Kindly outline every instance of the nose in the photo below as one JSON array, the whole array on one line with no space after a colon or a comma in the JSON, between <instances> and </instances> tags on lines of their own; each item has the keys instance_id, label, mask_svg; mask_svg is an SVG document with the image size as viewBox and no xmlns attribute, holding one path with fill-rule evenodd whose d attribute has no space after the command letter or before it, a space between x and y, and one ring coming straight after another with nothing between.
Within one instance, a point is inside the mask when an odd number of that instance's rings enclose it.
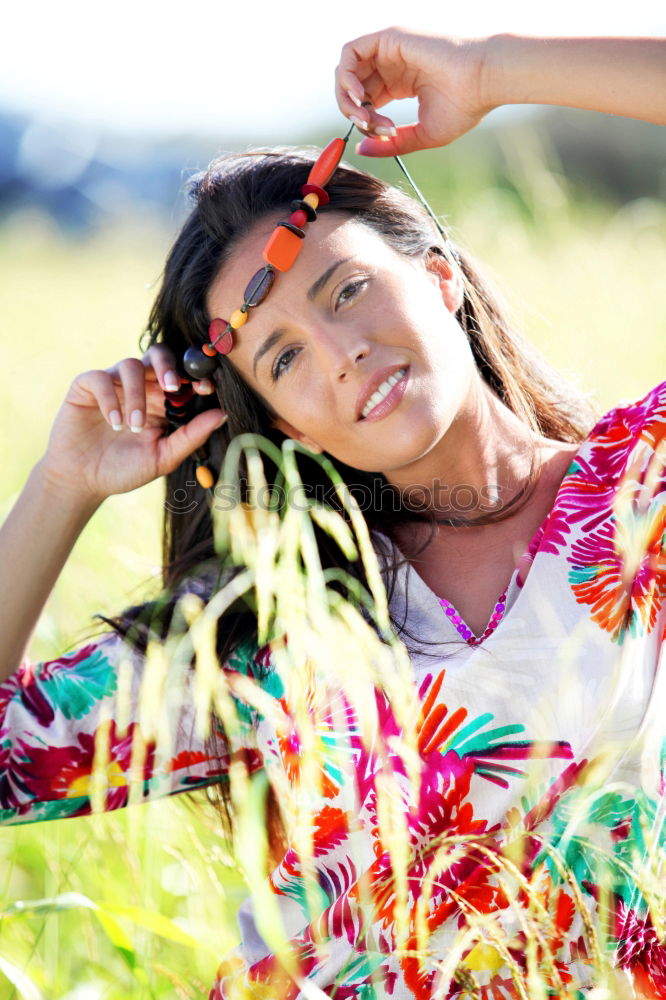
<instances>
[{"instance_id":1,"label":"nose","mask_svg":"<svg viewBox=\"0 0 666 1000\"><path fill-rule=\"evenodd\" d=\"M325 370L332 373L337 381L344 381L353 373L355 368L369 353L369 345L366 339L357 331L343 331L338 325L333 329L323 326L314 331L313 338L313 345L321 363Z\"/></svg>"}]
</instances>

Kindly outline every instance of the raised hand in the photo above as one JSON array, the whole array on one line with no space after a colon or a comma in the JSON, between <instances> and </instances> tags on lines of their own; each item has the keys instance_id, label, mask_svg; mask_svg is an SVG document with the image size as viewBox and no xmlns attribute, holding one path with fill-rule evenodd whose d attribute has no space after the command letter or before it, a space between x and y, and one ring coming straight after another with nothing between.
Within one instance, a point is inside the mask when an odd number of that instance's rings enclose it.
<instances>
[{"instance_id":1,"label":"raised hand","mask_svg":"<svg viewBox=\"0 0 666 1000\"><path fill-rule=\"evenodd\" d=\"M394 27L358 38L344 46L336 73L336 98L343 114L356 120L367 133L357 151L368 156L388 156L448 144L475 126L493 108L507 104L549 104L591 110L666 124L666 38L558 38L504 34L475 39L431 35ZM376 112L390 101L407 97L418 98L418 122L397 128L390 119Z\"/></svg>"},{"instance_id":2,"label":"raised hand","mask_svg":"<svg viewBox=\"0 0 666 1000\"><path fill-rule=\"evenodd\" d=\"M199 414L186 424L168 435L164 411L164 391L178 388L179 380L174 370L174 357L167 348L157 345L150 349L143 359L127 358L111 368L83 373L74 380L53 425L47 450L42 463L47 480L62 494L90 499L99 503L107 496L132 490L170 472L207 439L227 419L223 409L213 408ZM203 380L194 386L202 396L214 390L209 380Z\"/></svg>"},{"instance_id":3,"label":"raised hand","mask_svg":"<svg viewBox=\"0 0 666 1000\"><path fill-rule=\"evenodd\" d=\"M492 107L484 93L485 39L470 40L419 33L402 28L392 27L354 40L344 46L336 73L336 97L342 113L366 126L369 135L360 142L359 152L371 156L387 156L445 145L474 127ZM409 97L418 98L418 122L395 129L394 122L376 111L392 100Z\"/></svg>"},{"instance_id":4,"label":"raised hand","mask_svg":"<svg viewBox=\"0 0 666 1000\"><path fill-rule=\"evenodd\" d=\"M200 414L168 435L163 392L179 388L174 355L161 345L152 347L142 360L127 358L106 371L89 371L76 377L54 422L46 453L34 468L22 492L0 530L0 565L12 568L0 581L0 681L10 675L18 666L42 608L79 535L100 503L111 494L129 491L173 470L226 420L226 413L216 406ZM195 392L211 394L214 386L205 380L195 384Z\"/></svg>"}]
</instances>

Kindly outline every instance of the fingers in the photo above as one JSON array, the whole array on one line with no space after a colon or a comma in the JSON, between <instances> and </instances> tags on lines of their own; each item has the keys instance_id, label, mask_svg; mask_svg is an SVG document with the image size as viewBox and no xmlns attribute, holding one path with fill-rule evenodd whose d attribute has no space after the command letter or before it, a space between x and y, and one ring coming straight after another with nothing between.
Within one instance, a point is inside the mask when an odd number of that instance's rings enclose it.
<instances>
[{"instance_id":1,"label":"fingers","mask_svg":"<svg viewBox=\"0 0 666 1000\"><path fill-rule=\"evenodd\" d=\"M343 48L340 62L335 72L335 88L336 98L342 114L349 118L356 123L360 122L362 127L367 121L367 115L362 108L362 104L366 99L365 89L358 75L358 61L351 45L347 44Z\"/></svg>"},{"instance_id":2,"label":"fingers","mask_svg":"<svg viewBox=\"0 0 666 1000\"><path fill-rule=\"evenodd\" d=\"M173 392L179 389L182 381L177 372L177 359L173 351L167 346L159 342L150 346L142 358L143 364L154 371L158 383L165 392ZM214 386L211 379L206 378L191 382L196 393L203 395L211 395L214 391Z\"/></svg>"},{"instance_id":3,"label":"fingers","mask_svg":"<svg viewBox=\"0 0 666 1000\"><path fill-rule=\"evenodd\" d=\"M484 62L484 45L453 37L419 33L404 28L395 27L358 38L344 46L336 73L336 95L341 111L350 118L365 135L357 150L362 156L385 157L446 145L475 126L488 109L479 102L479 92ZM392 120L376 111L392 102L414 97L418 98L418 122L396 129Z\"/></svg>"},{"instance_id":4,"label":"fingers","mask_svg":"<svg viewBox=\"0 0 666 1000\"><path fill-rule=\"evenodd\" d=\"M390 117L380 114L376 109L395 99L414 95L413 80L407 78L402 60L395 50L395 29L364 36L344 46L336 73L336 96L341 110L361 131L374 138L395 138L397 134L396 126ZM369 143L369 148L374 151L368 155L394 155L377 144Z\"/></svg>"},{"instance_id":5,"label":"fingers","mask_svg":"<svg viewBox=\"0 0 666 1000\"><path fill-rule=\"evenodd\" d=\"M175 469L198 448L206 442L212 433L227 421L229 415L222 410L217 408L206 410L196 416L186 424L180 427L171 434L161 439L159 443L160 449L158 464L160 475L166 475Z\"/></svg>"},{"instance_id":6,"label":"fingers","mask_svg":"<svg viewBox=\"0 0 666 1000\"><path fill-rule=\"evenodd\" d=\"M97 370L84 373L74 381L72 402L79 405L90 406L92 397L104 419L114 431L121 431L124 427L137 434L147 426L163 425L164 421L164 401L162 392L176 392L183 382L176 372L175 357L172 351L164 345L153 345L141 360L134 358L126 358L107 370ZM216 391L211 379L203 379L192 383L194 390L201 395L209 395Z\"/></svg>"},{"instance_id":7,"label":"fingers","mask_svg":"<svg viewBox=\"0 0 666 1000\"><path fill-rule=\"evenodd\" d=\"M138 358L127 358L108 370L85 372L74 380L73 387L75 394L73 402L90 406L90 395L96 402L101 414L114 431L121 431L125 425L138 434L146 422L146 399L145 370ZM77 397L76 389L83 390L83 400Z\"/></svg>"},{"instance_id":8,"label":"fingers","mask_svg":"<svg viewBox=\"0 0 666 1000\"><path fill-rule=\"evenodd\" d=\"M362 107L363 102L369 98L376 104L377 93L369 93L367 81L374 69L374 61L378 54L380 33L375 33L358 38L344 45L341 54L340 62L335 72L336 86L336 97L342 113L348 117L355 117L365 124L368 120L367 114Z\"/></svg>"},{"instance_id":9,"label":"fingers","mask_svg":"<svg viewBox=\"0 0 666 1000\"><path fill-rule=\"evenodd\" d=\"M117 376L120 380L122 391L122 423L135 433L139 433L146 424L146 374L145 367L139 359L129 358L120 362L116 367ZM116 412L115 420L112 424L114 430L119 430Z\"/></svg>"},{"instance_id":10,"label":"fingers","mask_svg":"<svg viewBox=\"0 0 666 1000\"><path fill-rule=\"evenodd\" d=\"M152 368L159 384L164 391L171 392L177 391L180 387L181 382L176 370L176 358L174 352L164 344L152 344L142 358L143 365L147 368Z\"/></svg>"},{"instance_id":11,"label":"fingers","mask_svg":"<svg viewBox=\"0 0 666 1000\"><path fill-rule=\"evenodd\" d=\"M420 125L401 126L394 130L394 135L365 136L356 147L356 154L372 157L383 157L401 155L439 145L429 140Z\"/></svg>"},{"instance_id":12,"label":"fingers","mask_svg":"<svg viewBox=\"0 0 666 1000\"><path fill-rule=\"evenodd\" d=\"M76 380L75 385L94 398L102 415L114 431L121 431L125 426L135 433L140 433L146 423L146 368L139 359L127 358L108 370L87 372Z\"/></svg>"},{"instance_id":13,"label":"fingers","mask_svg":"<svg viewBox=\"0 0 666 1000\"><path fill-rule=\"evenodd\" d=\"M384 115L379 114L372 106L369 101L365 101L363 108L366 114L366 122L364 123L354 120L354 124L365 134L367 134L384 137L394 137L396 134L396 126L392 119Z\"/></svg>"},{"instance_id":14,"label":"fingers","mask_svg":"<svg viewBox=\"0 0 666 1000\"><path fill-rule=\"evenodd\" d=\"M79 376L73 383L71 393L77 394L73 397L75 402L81 402L81 399L77 400L78 390L83 392L83 401L85 405L89 405L89 397L92 396L96 403L101 414L114 431L122 431L123 423L122 405L117 390L117 385L110 371L90 371Z\"/></svg>"}]
</instances>

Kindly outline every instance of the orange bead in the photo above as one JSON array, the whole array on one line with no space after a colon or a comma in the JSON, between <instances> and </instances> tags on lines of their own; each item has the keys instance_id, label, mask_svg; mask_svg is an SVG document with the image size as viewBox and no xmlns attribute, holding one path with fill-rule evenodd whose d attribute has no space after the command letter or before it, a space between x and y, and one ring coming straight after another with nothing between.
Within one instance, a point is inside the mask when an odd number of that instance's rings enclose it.
<instances>
[{"instance_id":1,"label":"orange bead","mask_svg":"<svg viewBox=\"0 0 666 1000\"><path fill-rule=\"evenodd\" d=\"M278 271L284 272L290 269L297 257L304 241L293 232L285 227L278 225L269 239L263 251L263 259Z\"/></svg>"},{"instance_id":2,"label":"orange bead","mask_svg":"<svg viewBox=\"0 0 666 1000\"><path fill-rule=\"evenodd\" d=\"M210 470L205 466L202 465L197 467L195 473L198 483L205 489L209 489L213 487L214 483L214 478Z\"/></svg>"},{"instance_id":3,"label":"orange bead","mask_svg":"<svg viewBox=\"0 0 666 1000\"><path fill-rule=\"evenodd\" d=\"M247 321L248 317L247 313L242 311L240 308L234 311L229 319L229 323L234 329L238 329Z\"/></svg>"},{"instance_id":4,"label":"orange bead","mask_svg":"<svg viewBox=\"0 0 666 1000\"><path fill-rule=\"evenodd\" d=\"M323 187L327 184L338 165L345 149L345 143L343 139L339 138L335 138L324 149L313 166L308 177L308 183L317 185Z\"/></svg>"},{"instance_id":5,"label":"orange bead","mask_svg":"<svg viewBox=\"0 0 666 1000\"><path fill-rule=\"evenodd\" d=\"M215 357L218 353L211 343L205 343L202 347L202 352L209 357Z\"/></svg>"},{"instance_id":6,"label":"orange bead","mask_svg":"<svg viewBox=\"0 0 666 1000\"><path fill-rule=\"evenodd\" d=\"M303 199L308 205L315 210L319 207L319 198L317 194L311 192L311 193L305 195Z\"/></svg>"}]
</instances>

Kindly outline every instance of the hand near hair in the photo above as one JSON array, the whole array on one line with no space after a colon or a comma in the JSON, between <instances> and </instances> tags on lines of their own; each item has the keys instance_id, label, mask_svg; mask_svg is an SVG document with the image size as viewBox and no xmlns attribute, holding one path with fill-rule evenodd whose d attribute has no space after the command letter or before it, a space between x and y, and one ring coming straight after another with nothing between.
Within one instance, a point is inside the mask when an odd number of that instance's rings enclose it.
<instances>
[{"instance_id":1,"label":"hand near hair","mask_svg":"<svg viewBox=\"0 0 666 1000\"><path fill-rule=\"evenodd\" d=\"M446 145L473 128L491 109L508 104L549 104L579 108L666 124L666 38L543 38L505 34L472 40L421 33L395 27L360 37L344 46L336 73L336 97L343 115L360 120L367 133L357 151L368 156L389 156ZM418 122L396 128L391 119L376 112L392 100L408 97L418 98Z\"/></svg>"},{"instance_id":2,"label":"hand near hair","mask_svg":"<svg viewBox=\"0 0 666 1000\"><path fill-rule=\"evenodd\" d=\"M0 530L0 565L11 568L0 584L0 681L6 678L18 667L45 602L82 530L101 502L112 493L125 493L173 470L223 423L227 415L220 409L209 409L168 435L164 409L164 389L170 389L176 359L168 348L158 345L149 349L142 361L131 357L104 371L89 371L75 378L53 424L46 453L32 471L23 490ZM195 382L195 390L209 395L213 385Z\"/></svg>"},{"instance_id":3,"label":"hand near hair","mask_svg":"<svg viewBox=\"0 0 666 1000\"><path fill-rule=\"evenodd\" d=\"M387 156L446 145L475 126L491 108L482 92L485 39L469 40L418 33L401 28L390 28L357 39L344 46L336 73L336 98L343 114L367 124L371 137L363 139L358 151L369 156ZM375 111L394 99L417 97L419 104L418 122L396 129L391 119ZM367 100L372 107L360 107Z\"/></svg>"},{"instance_id":4,"label":"hand near hair","mask_svg":"<svg viewBox=\"0 0 666 1000\"><path fill-rule=\"evenodd\" d=\"M33 470L17 502L0 529L0 565L11 568L0 582L0 681L17 669L43 606L84 526L102 501L111 494L129 491L173 470L222 424L227 416L217 407L199 414L171 434L166 434L167 425L164 414L164 389L171 390L175 376L175 360L168 348L158 345L150 349L142 361L128 358L107 370L86 372L75 379L55 420L46 453ZM212 385L203 381L195 384L195 391L210 395Z\"/></svg>"},{"instance_id":5,"label":"hand near hair","mask_svg":"<svg viewBox=\"0 0 666 1000\"><path fill-rule=\"evenodd\" d=\"M178 388L180 382L174 371L174 358L166 347L157 345L150 348L143 360L128 358L109 369L83 373L75 379L54 422L42 467L47 480L60 495L75 496L98 503L111 494L128 492L172 471L224 422L226 416L220 408L206 410L170 434L166 434L167 424L164 414L164 390ZM206 380L195 384L196 391L208 395L213 386Z\"/></svg>"}]
</instances>

